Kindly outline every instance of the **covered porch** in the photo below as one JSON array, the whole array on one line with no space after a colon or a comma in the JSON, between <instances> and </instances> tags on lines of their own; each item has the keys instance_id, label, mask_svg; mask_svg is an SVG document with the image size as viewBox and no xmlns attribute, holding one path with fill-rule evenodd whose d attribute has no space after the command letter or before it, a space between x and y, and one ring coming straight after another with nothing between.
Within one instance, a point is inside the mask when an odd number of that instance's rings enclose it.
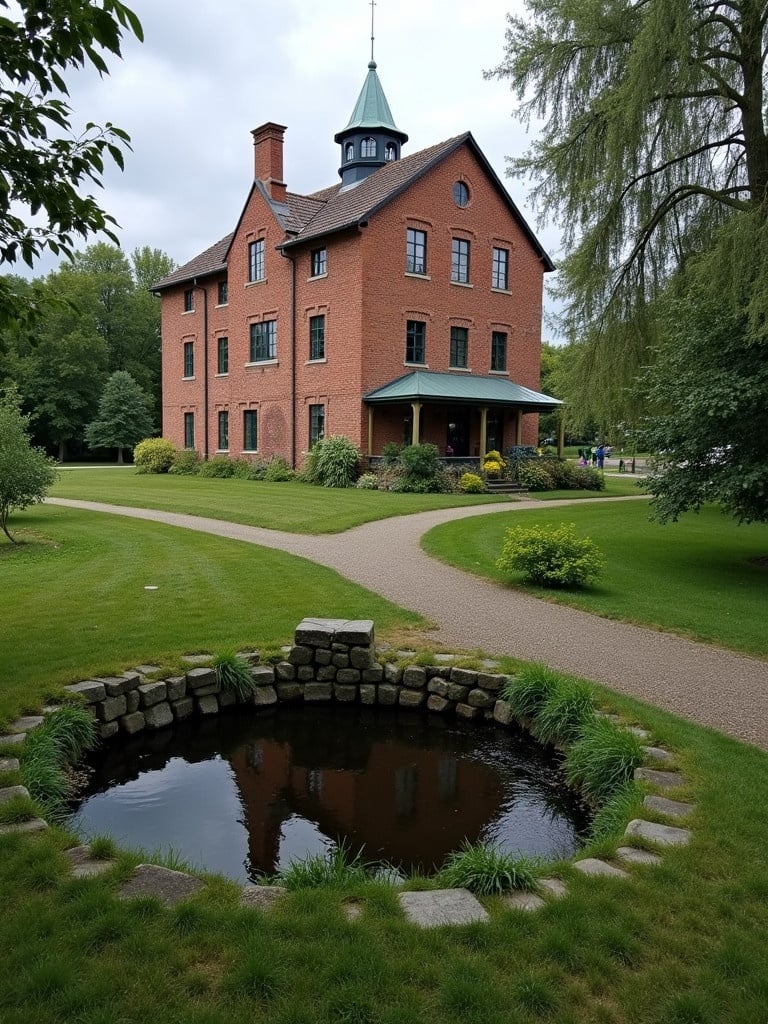
<instances>
[{"instance_id":1,"label":"covered porch","mask_svg":"<svg viewBox=\"0 0 768 1024\"><path fill-rule=\"evenodd\" d=\"M526 414L552 411L561 405L560 401L515 383L506 378L416 370L367 393L362 397L368 411L367 454L370 459L380 455L384 445L390 442L402 444L429 443L435 444L441 457L450 462L479 463L486 451L497 450L503 453L512 446L524 444L537 445L538 419L525 422Z\"/></svg>"}]
</instances>

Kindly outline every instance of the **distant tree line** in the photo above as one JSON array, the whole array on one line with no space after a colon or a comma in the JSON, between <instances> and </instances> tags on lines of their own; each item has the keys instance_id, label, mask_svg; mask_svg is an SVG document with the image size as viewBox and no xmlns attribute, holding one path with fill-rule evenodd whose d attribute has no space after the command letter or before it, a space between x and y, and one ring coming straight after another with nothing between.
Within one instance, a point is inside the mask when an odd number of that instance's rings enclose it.
<instances>
[{"instance_id":1,"label":"distant tree line","mask_svg":"<svg viewBox=\"0 0 768 1024\"><path fill-rule=\"evenodd\" d=\"M46 276L29 281L15 276L4 281L38 313L32 320L22 318L0 331L0 385L15 384L34 442L61 460L85 454L87 426L97 419L105 385L115 372L129 373L138 386L151 416L144 424L159 430L161 405L160 302L150 291L150 285L174 269L173 260L160 250L144 247L135 249L129 258L116 245L100 242L74 254L74 258Z\"/></svg>"}]
</instances>

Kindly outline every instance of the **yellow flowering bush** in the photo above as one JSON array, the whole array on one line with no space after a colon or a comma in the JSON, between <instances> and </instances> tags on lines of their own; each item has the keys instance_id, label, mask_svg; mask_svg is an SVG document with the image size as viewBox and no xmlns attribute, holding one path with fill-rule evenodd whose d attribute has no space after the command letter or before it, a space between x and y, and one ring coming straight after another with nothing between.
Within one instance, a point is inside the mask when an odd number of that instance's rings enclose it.
<instances>
[{"instance_id":1,"label":"yellow flowering bush","mask_svg":"<svg viewBox=\"0 0 768 1024\"><path fill-rule=\"evenodd\" d=\"M499 476L507 465L498 450L493 450L486 453L483 460L483 470L487 475L492 477Z\"/></svg>"},{"instance_id":2,"label":"yellow flowering bush","mask_svg":"<svg viewBox=\"0 0 768 1024\"><path fill-rule=\"evenodd\" d=\"M574 524L561 523L557 528L543 526L510 528L506 532L501 554L496 563L497 568L505 572L523 572L526 580L544 587L569 587L586 585L600 576L604 569L604 560L598 548L590 538L576 536Z\"/></svg>"}]
</instances>

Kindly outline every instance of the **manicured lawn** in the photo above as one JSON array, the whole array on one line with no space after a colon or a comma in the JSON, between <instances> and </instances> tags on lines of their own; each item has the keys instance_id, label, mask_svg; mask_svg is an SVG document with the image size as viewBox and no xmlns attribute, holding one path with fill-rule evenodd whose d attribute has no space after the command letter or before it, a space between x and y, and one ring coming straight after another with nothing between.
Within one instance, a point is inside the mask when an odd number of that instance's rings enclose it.
<instances>
[{"instance_id":1,"label":"manicured lawn","mask_svg":"<svg viewBox=\"0 0 768 1024\"><path fill-rule=\"evenodd\" d=\"M0 721L25 708L34 708L60 684L152 660L176 661L181 653L244 646L278 646L291 641L295 626L306 615L374 618L379 631L413 625L417 618L323 567L283 553L156 524L49 506L38 507L12 519L16 538L31 541L17 547L0 541L0 622Z\"/></svg>"},{"instance_id":2,"label":"manicured lawn","mask_svg":"<svg viewBox=\"0 0 768 1024\"><path fill-rule=\"evenodd\" d=\"M528 497L545 501L562 499L571 500L586 498L607 497L639 496L644 493L642 479L631 475L620 475L606 474L605 479L605 489L601 491L587 490L558 490L530 493Z\"/></svg>"},{"instance_id":3,"label":"manicured lawn","mask_svg":"<svg viewBox=\"0 0 768 1024\"><path fill-rule=\"evenodd\" d=\"M110 1024L161 1021L165 1024L229 1024L235 1020L282 1024L532 1024L539 1021L569 1024L755 1024L765 1018L768 990L768 758L763 753L623 698L610 703L652 728L656 740L678 751L696 806L693 843L688 848L666 851L662 867L633 868L629 880L584 878L564 864L555 868L568 882L569 894L535 914L509 910L496 900L486 900L490 923L424 931L408 926L399 910L394 889L375 883L291 893L270 913L238 909L236 887L220 880L176 910L167 911L151 900L119 902L113 892L139 858L122 856L109 876L72 880L60 851L66 840L55 832L41 838L0 837L0 884L3 894L0 934L4 970L0 973L0 1017L5 1024ZM363 914L354 922L346 920L345 903L358 898Z\"/></svg>"},{"instance_id":4,"label":"manicured lawn","mask_svg":"<svg viewBox=\"0 0 768 1024\"><path fill-rule=\"evenodd\" d=\"M768 629L765 624L768 593L768 567L749 560L768 556L768 525L739 526L712 507L684 517L679 523L662 526L650 522L645 501L505 513L446 524L429 532L422 543L428 553L466 570L504 582L510 582L495 566L507 527L540 524L575 523L579 534L595 540L607 559L607 573L597 585L583 591L558 592L527 586L531 593L601 615L686 634L704 641L768 657ZM518 578L511 581L511 585L522 586Z\"/></svg>"},{"instance_id":5,"label":"manicured lawn","mask_svg":"<svg viewBox=\"0 0 768 1024\"><path fill-rule=\"evenodd\" d=\"M130 469L71 469L62 472L50 495L193 514L273 529L314 534L339 532L363 523L425 510L488 503L505 499L486 495L406 494L350 489L330 489L295 483L271 483L230 479L223 480L161 475L141 475Z\"/></svg>"},{"instance_id":6,"label":"manicured lawn","mask_svg":"<svg viewBox=\"0 0 768 1024\"><path fill-rule=\"evenodd\" d=\"M180 908L167 912L152 900L118 901L114 891L141 857L123 853L108 876L73 880L60 850L74 841L56 829L41 837L0 836L0 950L0 1020L5 1024L144 1024L230 1024L233 1020L283 1024L659 1024L752 1024L764 1018L768 991L768 754L599 688L606 706L651 729L654 742L672 749L690 786L678 795L695 803L692 845L665 852L662 867L631 869L630 880L585 878L564 862L548 869L566 879L570 894L534 915L511 910L489 898L490 923L422 932L404 922L393 888L372 881L324 891L295 891L268 913L237 908L238 890L221 878ZM145 660L172 661L181 651L283 643L304 614L373 616L380 634L413 626L413 617L322 568L280 553L163 526L47 506L15 518L16 526L41 540L17 549L0 546L2 631L0 638L0 716L33 707L58 683ZM746 539L739 555L766 553L764 528L739 531L709 511L698 521L701 534L694 543L688 521L659 556L656 574L688 579L677 602L689 599L692 572L671 559L680 548L709 559L708 575L731 580L717 621L720 627L738 576L727 576L736 554L732 532ZM459 524L470 551L479 552L476 534L528 516L591 522L596 536L615 538L615 550L628 565L632 549L645 546L643 502L495 516ZM363 914L349 922L344 905L359 899ZM608 857L620 841L617 837L592 851Z\"/></svg>"}]
</instances>

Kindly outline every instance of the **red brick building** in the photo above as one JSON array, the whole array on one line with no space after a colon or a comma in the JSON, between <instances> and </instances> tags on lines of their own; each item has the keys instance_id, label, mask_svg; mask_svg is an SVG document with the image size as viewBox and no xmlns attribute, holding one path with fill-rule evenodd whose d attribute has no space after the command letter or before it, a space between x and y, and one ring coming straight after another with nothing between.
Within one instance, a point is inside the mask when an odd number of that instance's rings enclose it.
<instances>
[{"instance_id":1,"label":"red brick building","mask_svg":"<svg viewBox=\"0 0 768 1024\"><path fill-rule=\"evenodd\" d=\"M236 456L280 454L294 466L317 437L344 434L359 445L364 455L377 455L386 442L429 441L443 454L470 457L517 443L536 444L538 413L560 404L539 392L543 275L554 267L469 132L401 158L407 136L395 126L373 60L348 126L335 137L341 148L340 183L307 196L289 192L283 179L283 126L269 122L254 130L254 179L234 231L154 286L162 297L163 436L181 447L196 448L204 458L221 452Z\"/></svg>"}]
</instances>

